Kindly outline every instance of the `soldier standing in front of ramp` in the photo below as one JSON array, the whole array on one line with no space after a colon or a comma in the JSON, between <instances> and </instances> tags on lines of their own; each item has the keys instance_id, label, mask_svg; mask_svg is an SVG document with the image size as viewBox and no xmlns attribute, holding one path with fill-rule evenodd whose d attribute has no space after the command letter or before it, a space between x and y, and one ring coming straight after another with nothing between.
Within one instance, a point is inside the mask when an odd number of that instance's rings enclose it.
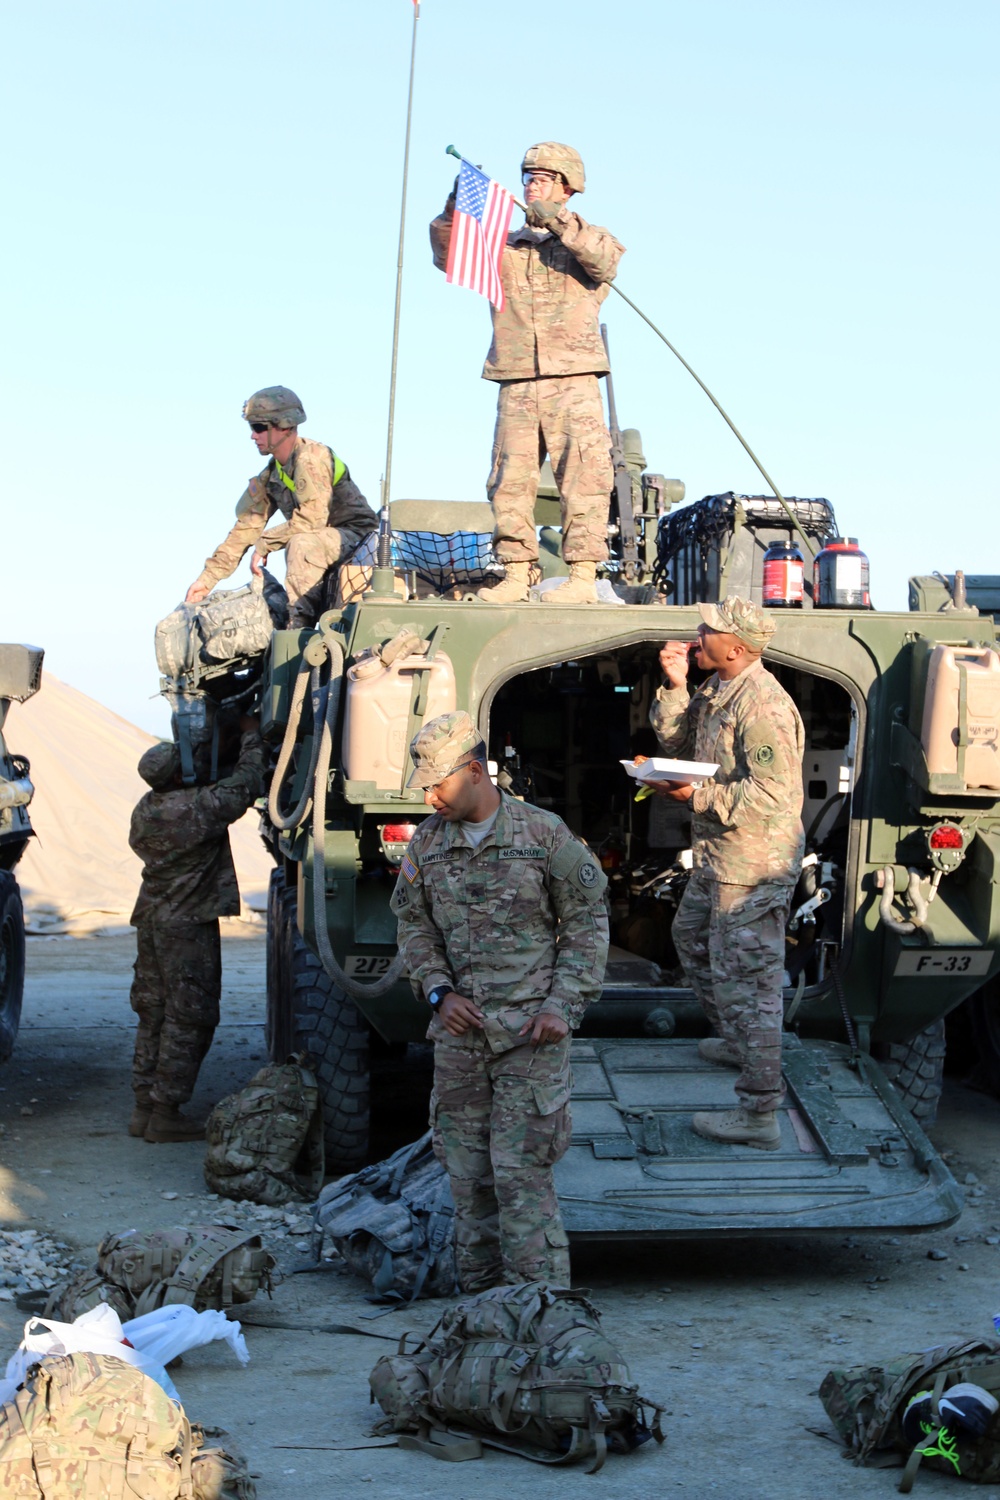
<instances>
[{"instance_id":1,"label":"soldier standing in front of ramp","mask_svg":"<svg viewBox=\"0 0 1000 1500\"><path fill-rule=\"evenodd\" d=\"M230 775L210 785L186 787L181 783L179 750L173 743L156 744L139 760L139 774L151 788L133 810L128 843L144 864L140 892L130 920L137 930L137 954L130 1003L138 1018L132 1076L135 1102L128 1133L156 1143L203 1139L205 1129L180 1111L179 1106L191 1099L201 1062L208 1051L218 1022L221 990L220 916L239 915L240 900L228 831L261 793L265 758L256 718L243 716L238 762Z\"/></svg>"},{"instance_id":2,"label":"soldier standing in front of ramp","mask_svg":"<svg viewBox=\"0 0 1000 1500\"><path fill-rule=\"evenodd\" d=\"M687 687L689 644L669 641L659 656L665 679L653 702L650 718L664 755L719 764L715 776L698 788L660 783L653 791L691 806L694 868L673 924L673 939L686 975L716 1034L699 1042L699 1054L710 1062L739 1069L735 1087L740 1106L727 1112L696 1112L691 1125L706 1139L776 1149L781 1145L777 1111L784 1094L781 1071L785 927L805 845L802 825L804 728L794 702L760 661L776 627L754 603L732 595L719 605L702 604L696 664L714 673L691 698Z\"/></svg>"},{"instance_id":3,"label":"soldier standing in front of ramp","mask_svg":"<svg viewBox=\"0 0 1000 1500\"><path fill-rule=\"evenodd\" d=\"M608 558L607 531L613 471L599 379L610 368L599 328L599 311L625 248L605 229L590 224L568 207L568 199L585 189L583 161L573 148L553 141L529 147L521 163L528 222L509 235L499 263L505 307L491 307L494 336L482 377L500 383L492 465L487 487L495 518L495 552L505 566L504 580L478 593L480 598L497 604L527 600L531 565L539 556L534 514L541 463L549 454L562 507L562 556L569 565L570 579L543 596L546 603L569 604L596 602L596 566ZM429 228L435 267L446 271L455 203L454 193Z\"/></svg>"},{"instance_id":4,"label":"soldier standing in front of ramp","mask_svg":"<svg viewBox=\"0 0 1000 1500\"><path fill-rule=\"evenodd\" d=\"M298 427L307 417L296 393L279 385L256 392L244 403L243 416L250 426L253 441L261 456L270 455L266 468L250 481L236 508L237 519L229 534L211 556L185 596L185 603L201 603L217 582L231 575L250 546L254 548L250 569L260 575L263 560L274 550L286 549L285 585L288 596L290 629L312 624L321 611L324 580L328 569L347 560L377 525L376 517L341 459L327 445L298 436ZM279 511L284 519L280 524L265 531L268 521Z\"/></svg>"},{"instance_id":5,"label":"soldier standing in front of ramp","mask_svg":"<svg viewBox=\"0 0 1000 1500\"><path fill-rule=\"evenodd\" d=\"M391 903L399 923L398 942L415 991L433 1010L427 1036L436 1046L431 1116L435 1152L448 1171L455 1205L456 1256L461 1290L474 1294L499 1284L538 1280L570 1285L568 1244L553 1183L553 1167L570 1145L570 1043L587 1005L600 996L608 947L608 920L603 897L607 880L590 852L556 815L501 793L490 779L482 737L468 713L456 711L429 721L414 738L409 749L415 768L407 785L422 788L434 815L422 823L407 850Z\"/></svg>"}]
</instances>

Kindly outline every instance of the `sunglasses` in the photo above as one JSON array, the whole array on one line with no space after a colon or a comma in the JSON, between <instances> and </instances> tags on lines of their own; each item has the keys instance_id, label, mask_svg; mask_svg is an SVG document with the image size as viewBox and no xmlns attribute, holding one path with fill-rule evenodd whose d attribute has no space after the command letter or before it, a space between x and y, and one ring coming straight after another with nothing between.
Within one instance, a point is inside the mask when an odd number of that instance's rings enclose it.
<instances>
[{"instance_id":1,"label":"sunglasses","mask_svg":"<svg viewBox=\"0 0 1000 1500\"><path fill-rule=\"evenodd\" d=\"M269 424L263 423L251 422L250 424L251 431L256 434L262 434L268 430Z\"/></svg>"}]
</instances>

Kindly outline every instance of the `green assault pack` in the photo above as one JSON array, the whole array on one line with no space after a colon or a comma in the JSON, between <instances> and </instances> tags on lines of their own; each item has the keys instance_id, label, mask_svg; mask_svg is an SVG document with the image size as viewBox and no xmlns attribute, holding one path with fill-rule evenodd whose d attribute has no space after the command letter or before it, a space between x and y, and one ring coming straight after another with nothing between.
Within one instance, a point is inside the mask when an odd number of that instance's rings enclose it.
<instances>
[{"instance_id":1,"label":"green assault pack","mask_svg":"<svg viewBox=\"0 0 1000 1500\"><path fill-rule=\"evenodd\" d=\"M969 1340L900 1356L887 1364L829 1370L818 1391L827 1413L858 1465L905 1464L899 1490L909 1493L920 1464L982 1483L1000 1483L1000 1413L996 1414L981 1437L949 1429L941 1420L937 1405L942 1395L953 1386L968 1382L981 1387L995 1396L1000 1395L1000 1342L993 1340ZM915 1447L904 1438L902 1416L911 1398L925 1390L932 1393L932 1413L939 1413Z\"/></svg>"},{"instance_id":2,"label":"green assault pack","mask_svg":"<svg viewBox=\"0 0 1000 1500\"><path fill-rule=\"evenodd\" d=\"M284 1064L266 1066L257 1072L247 1087L216 1104L206 1124L205 1180L210 1190L230 1198L278 1207L293 1200L313 1200L323 1184L324 1168L323 1126L319 1091L314 1075L294 1058Z\"/></svg>"},{"instance_id":3,"label":"green assault pack","mask_svg":"<svg viewBox=\"0 0 1000 1500\"><path fill-rule=\"evenodd\" d=\"M640 1395L620 1352L601 1330L599 1313L583 1292L536 1283L497 1287L456 1304L410 1354L404 1336L397 1355L380 1358L370 1375L372 1394L387 1415L381 1430L398 1432L400 1447L416 1448L441 1458L461 1461L482 1456L482 1442L543 1464L566 1464L586 1459L589 1473L601 1468L608 1451L628 1452L653 1437L661 1443L660 1404ZM646 1420L646 1407L653 1409L652 1428Z\"/></svg>"}]
</instances>

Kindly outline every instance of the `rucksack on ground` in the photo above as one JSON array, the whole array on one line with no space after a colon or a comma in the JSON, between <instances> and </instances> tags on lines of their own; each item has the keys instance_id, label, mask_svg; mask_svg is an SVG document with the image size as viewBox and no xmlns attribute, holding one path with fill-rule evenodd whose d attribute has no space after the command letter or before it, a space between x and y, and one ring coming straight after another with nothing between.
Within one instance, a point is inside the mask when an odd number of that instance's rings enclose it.
<instances>
[{"instance_id":1,"label":"rucksack on ground","mask_svg":"<svg viewBox=\"0 0 1000 1500\"><path fill-rule=\"evenodd\" d=\"M275 1258L263 1248L260 1236L230 1225L213 1224L146 1232L132 1231L108 1234L98 1248L96 1266L77 1274L65 1287L51 1294L44 1315L69 1322L101 1302L107 1302L126 1321L162 1306L183 1303L200 1310L220 1310L251 1301L260 1288L270 1293Z\"/></svg>"},{"instance_id":2,"label":"rucksack on ground","mask_svg":"<svg viewBox=\"0 0 1000 1500\"><path fill-rule=\"evenodd\" d=\"M207 1148L203 1174L209 1189L224 1196L277 1207L294 1200L312 1201L323 1184L324 1170L323 1130L320 1092L314 1075L296 1060L261 1068L246 1088L220 1101L210 1115L206 1127Z\"/></svg>"},{"instance_id":3,"label":"rucksack on ground","mask_svg":"<svg viewBox=\"0 0 1000 1500\"><path fill-rule=\"evenodd\" d=\"M0 1495L30 1500L106 1500L119 1496L140 1496L144 1500L255 1500L256 1491L246 1460L222 1429L191 1427L183 1409L154 1380L130 1364L110 1356L78 1353L64 1356L46 1356L33 1365L13 1399L0 1406Z\"/></svg>"},{"instance_id":4,"label":"rucksack on ground","mask_svg":"<svg viewBox=\"0 0 1000 1500\"><path fill-rule=\"evenodd\" d=\"M982 1435L973 1436L941 1420L938 1406L941 1396L954 1386L970 1383L1000 1397L1000 1342L993 1340L972 1340L902 1355L886 1364L829 1370L820 1387L820 1400L857 1464L897 1464L905 1466L899 1489L909 1493L920 1464L978 1482L994 1484L1000 1482L1000 1413L995 1414ZM927 1430L915 1445L904 1437L902 1417L911 1399L924 1391L931 1393L931 1416Z\"/></svg>"},{"instance_id":5,"label":"rucksack on ground","mask_svg":"<svg viewBox=\"0 0 1000 1500\"><path fill-rule=\"evenodd\" d=\"M96 1497L138 1495L145 1500L175 1500L192 1495L192 1433L184 1412L150 1377L126 1362L103 1355L75 1354L45 1358L32 1367L13 1400L0 1407L0 1494L40 1500L92 1500Z\"/></svg>"},{"instance_id":6,"label":"rucksack on ground","mask_svg":"<svg viewBox=\"0 0 1000 1500\"><path fill-rule=\"evenodd\" d=\"M326 1243L332 1243L350 1268L372 1284L371 1301L410 1302L421 1296L453 1296L458 1289L454 1249L454 1206L447 1173L434 1155L430 1131L386 1160L326 1186L314 1207L314 1254L318 1260Z\"/></svg>"},{"instance_id":7,"label":"rucksack on ground","mask_svg":"<svg viewBox=\"0 0 1000 1500\"><path fill-rule=\"evenodd\" d=\"M387 1416L380 1429L400 1433L400 1446L415 1447L441 1457L479 1457L481 1442L548 1465L586 1461L589 1472L602 1467L607 1451L628 1452L652 1437L662 1442L661 1405L639 1394L622 1355L601 1330L599 1313L583 1292L536 1283L490 1289L451 1308L415 1350L381 1358L369 1375L373 1396ZM653 1412L652 1426L647 1420L646 1408Z\"/></svg>"}]
</instances>

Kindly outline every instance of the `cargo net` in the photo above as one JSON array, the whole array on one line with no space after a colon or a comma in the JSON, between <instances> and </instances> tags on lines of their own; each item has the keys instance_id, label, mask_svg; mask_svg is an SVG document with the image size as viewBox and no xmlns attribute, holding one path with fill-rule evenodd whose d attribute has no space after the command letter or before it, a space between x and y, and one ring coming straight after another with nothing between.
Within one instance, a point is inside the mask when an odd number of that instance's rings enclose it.
<instances>
[{"instance_id":1,"label":"cargo net","mask_svg":"<svg viewBox=\"0 0 1000 1500\"><path fill-rule=\"evenodd\" d=\"M785 508L775 497L738 495L732 492L711 496L672 512L660 520L657 535L657 555L653 571L654 583L661 589L667 589L670 563L686 548L697 549L703 560L741 525L752 527L787 528L793 541L795 535ZM827 499L787 497L787 503L805 534L823 545L838 534L833 508Z\"/></svg>"},{"instance_id":2,"label":"cargo net","mask_svg":"<svg viewBox=\"0 0 1000 1500\"><path fill-rule=\"evenodd\" d=\"M487 532L459 531L443 535L428 531L410 530L394 530L392 546L393 567L404 572L415 572L418 578L438 590L477 585L503 574L503 565L495 558L492 548L492 534Z\"/></svg>"}]
</instances>

